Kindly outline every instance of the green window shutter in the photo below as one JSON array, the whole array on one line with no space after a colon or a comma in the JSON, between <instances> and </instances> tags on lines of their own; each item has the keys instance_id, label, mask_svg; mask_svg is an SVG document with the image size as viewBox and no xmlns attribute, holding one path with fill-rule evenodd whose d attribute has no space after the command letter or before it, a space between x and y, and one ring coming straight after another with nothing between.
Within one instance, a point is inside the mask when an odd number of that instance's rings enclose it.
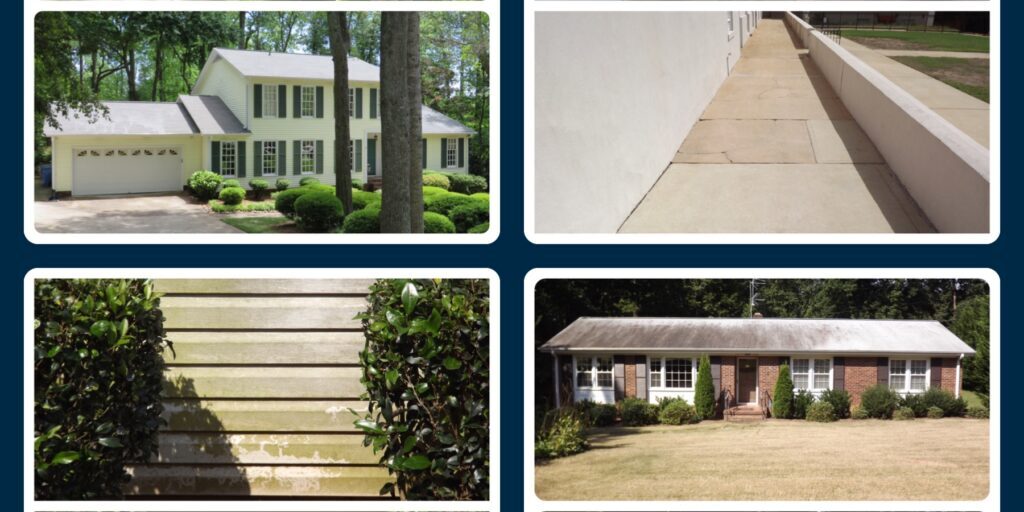
<instances>
[{"instance_id":1,"label":"green window shutter","mask_svg":"<svg viewBox=\"0 0 1024 512\"><path fill-rule=\"evenodd\" d=\"M427 166L427 140L422 138L422 163L421 168L426 170Z\"/></svg>"},{"instance_id":2,"label":"green window shutter","mask_svg":"<svg viewBox=\"0 0 1024 512\"><path fill-rule=\"evenodd\" d=\"M237 148L236 152L237 158L237 175L240 179L246 177L246 155L245 142L240 140L237 144Z\"/></svg>"},{"instance_id":3,"label":"green window shutter","mask_svg":"<svg viewBox=\"0 0 1024 512\"><path fill-rule=\"evenodd\" d=\"M316 140L315 143L315 174L323 174L323 153L324 145L323 140Z\"/></svg>"},{"instance_id":4,"label":"green window shutter","mask_svg":"<svg viewBox=\"0 0 1024 512\"><path fill-rule=\"evenodd\" d=\"M442 137L441 140L440 166L442 169L446 168L447 160L447 139Z\"/></svg>"},{"instance_id":5,"label":"green window shutter","mask_svg":"<svg viewBox=\"0 0 1024 512\"><path fill-rule=\"evenodd\" d=\"M465 138L458 138L458 167L462 169L465 165L464 158L464 148Z\"/></svg>"},{"instance_id":6,"label":"green window shutter","mask_svg":"<svg viewBox=\"0 0 1024 512\"><path fill-rule=\"evenodd\" d=\"M293 86L293 118L301 118L301 86Z\"/></svg>"},{"instance_id":7,"label":"green window shutter","mask_svg":"<svg viewBox=\"0 0 1024 512\"><path fill-rule=\"evenodd\" d=\"M219 141L211 141L211 170L219 175L220 171L221 146Z\"/></svg>"},{"instance_id":8,"label":"green window shutter","mask_svg":"<svg viewBox=\"0 0 1024 512\"><path fill-rule=\"evenodd\" d=\"M253 163L254 161L253 170L254 168L253 176L258 177L262 176L262 153L263 147L265 143L260 141L256 141L253 145Z\"/></svg>"},{"instance_id":9,"label":"green window shutter","mask_svg":"<svg viewBox=\"0 0 1024 512\"><path fill-rule=\"evenodd\" d=\"M286 163L286 155L287 145L286 141L277 141L277 151L278 159L277 176L287 176Z\"/></svg>"},{"instance_id":10,"label":"green window shutter","mask_svg":"<svg viewBox=\"0 0 1024 512\"><path fill-rule=\"evenodd\" d=\"M278 118L287 118L287 85L278 85Z\"/></svg>"},{"instance_id":11,"label":"green window shutter","mask_svg":"<svg viewBox=\"0 0 1024 512\"><path fill-rule=\"evenodd\" d=\"M368 175L376 175L376 139L367 139L367 171Z\"/></svg>"},{"instance_id":12,"label":"green window shutter","mask_svg":"<svg viewBox=\"0 0 1024 512\"><path fill-rule=\"evenodd\" d=\"M355 117L360 120L363 116L363 111L362 107L363 105L363 101L362 88L355 88L355 103L356 101L355 110Z\"/></svg>"},{"instance_id":13,"label":"green window shutter","mask_svg":"<svg viewBox=\"0 0 1024 512\"><path fill-rule=\"evenodd\" d=\"M321 86L317 86L315 90L315 112L316 118L324 118L324 88Z\"/></svg>"},{"instance_id":14,"label":"green window shutter","mask_svg":"<svg viewBox=\"0 0 1024 512\"><path fill-rule=\"evenodd\" d=\"M370 102L369 107L369 119L376 119L378 115L377 110L377 100L378 88L369 88L369 98Z\"/></svg>"},{"instance_id":15,"label":"green window shutter","mask_svg":"<svg viewBox=\"0 0 1024 512\"><path fill-rule=\"evenodd\" d=\"M254 118L262 118L262 84L253 84L254 104Z\"/></svg>"},{"instance_id":16,"label":"green window shutter","mask_svg":"<svg viewBox=\"0 0 1024 512\"><path fill-rule=\"evenodd\" d=\"M354 155L354 170L358 172L362 172L362 140L357 139L353 141Z\"/></svg>"},{"instance_id":17,"label":"green window shutter","mask_svg":"<svg viewBox=\"0 0 1024 512\"><path fill-rule=\"evenodd\" d=\"M293 143L293 174L297 175L301 175L301 141L295 140Z\"/></svg>"}]
</instances>

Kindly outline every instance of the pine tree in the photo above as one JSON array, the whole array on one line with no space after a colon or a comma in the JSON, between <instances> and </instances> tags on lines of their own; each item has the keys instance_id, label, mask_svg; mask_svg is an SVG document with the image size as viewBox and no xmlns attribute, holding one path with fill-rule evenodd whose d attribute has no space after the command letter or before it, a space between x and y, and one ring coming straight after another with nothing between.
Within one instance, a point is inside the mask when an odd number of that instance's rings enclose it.
<instances>
[{"instance_id":1,"label":"pine tree","mask_svg":"<svg viewBox=\"0 0 1024 512\"><path fill-rule=\"evenodd\" d=\"M793 396L794 390L789 367L787 364L782 364L779 368L779 375L774 389L772 405L772 413L773 417L782 419L791 417L793 406Z\"/></svg>"},{"instance_id":2,"label":"pine tree","mask_svg":"<svg viewBox=\"0 0 1024 512\"><path fill-rule=\"evenodd\" d=\"M694 403L698 416L702 419L708 419L712 418L716 415L715 406L715 395L711 372L710 361L708 355L704 354L700 359L697 378Z\"/></svg>"}]
</instances>

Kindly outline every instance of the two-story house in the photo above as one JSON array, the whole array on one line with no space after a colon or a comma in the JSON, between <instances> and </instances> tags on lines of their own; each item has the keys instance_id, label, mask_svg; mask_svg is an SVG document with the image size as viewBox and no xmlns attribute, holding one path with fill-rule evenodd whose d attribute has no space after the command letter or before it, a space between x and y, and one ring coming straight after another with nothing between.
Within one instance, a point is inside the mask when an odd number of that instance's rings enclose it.
<instances>
[{"instance_id":1,"label":"two-story house","mask_svg":"<svg viewBox=\"0 0 1024 512\"><path fill-rule=\"evenodd\" d=\"M273 183L283 177L295 184L304 176L315 176L323 183L334 184L333 62L330 56L222 49L213 49L190 94L180 96L176 102L104 102L110 114L94 122L73 114L60 120L60 128L45 127L44 134L52 139L53 190L78 196L172 191L181 190L192 171L208 169L246 184L252 178L261 177ZM350 141L353 179L373 182L382 173L379 67L349 56ZM475 133L471 129L423 105L421 168L468 173L468 138Z\"/></svg>"}]
</instances>

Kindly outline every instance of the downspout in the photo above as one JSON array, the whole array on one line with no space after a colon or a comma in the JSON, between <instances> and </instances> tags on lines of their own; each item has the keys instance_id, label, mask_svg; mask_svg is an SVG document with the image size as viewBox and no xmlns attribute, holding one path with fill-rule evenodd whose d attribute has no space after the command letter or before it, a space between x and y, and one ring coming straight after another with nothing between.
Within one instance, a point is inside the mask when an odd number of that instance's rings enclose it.
<instances>
[{"instance_id":1,"label":"downspout","mask_svg":"<svg viewBox=\"0 0 1024 512\"><path fill-rule=\"evenodd\" d=\"M960 399L961 391L961 364L965 354L960 354L957 364L955 376L955 397Z\"/></svg>"},{"instance_id":2,"label":"downspout","mask_svg":"<svg viewBox=\"0 0 1024 512\"><path fill-rule=\"evenodd\" d=\"M558 356L552 352L551 354L553 358L554 373L555 403L556 409L561 409L560 390L560 374L558 362Z\"/></svg>"}]
</instances>

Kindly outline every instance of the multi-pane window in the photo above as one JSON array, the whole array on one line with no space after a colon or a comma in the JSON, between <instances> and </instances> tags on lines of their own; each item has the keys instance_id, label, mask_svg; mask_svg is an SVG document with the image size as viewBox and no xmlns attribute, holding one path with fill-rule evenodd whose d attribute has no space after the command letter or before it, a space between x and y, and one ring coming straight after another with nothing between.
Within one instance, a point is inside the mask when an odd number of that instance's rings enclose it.
<instances>
[{"instance_id":1,"label":"multi-pane window","mask_svg":"<svg viewBox=\"0 0 1024 512\"><path fill-rule=\"evenodd\" d=\"M264 117L278 117L278 87L273 85L264 85L262 88L262 113Z\"/></svg>"},{"instance_id":2,"label":"multi-pane window","mask_svg":"<svg viewBox=\"0 0 1024 512\"><path fill-rule=\"evenodd\" d=\"M277 175L278 171L278 141L265 141L260 144L262 144L261 158L262 174L265 176L270 176Z\"/></svg>"},{"instance_id":3,"label":"multi-pane window","mask_svg":"<svg viewBox=\"0 0 1024 512\"><path fill-rule=\"evenodd\" d=\"M603 356L591 357L576 357L576 384L578 389L589 388L596 389L613 387L613 375L614 363L612 357L601 357Z\"/></svg>"},{"instance_id":4,"label":"multi-pane window","mask_svg":"<svg viewBox=\"0 0 1024 512\"><path fill-rule=\"evenodd\" d=\"M350 165L350 171L355 171L356 167L355 155L354 150L354 145L353 140L350 139L349 143Z\"/></svg>"},{"instance_id":5,"label":"multi-pane window","mask_svg":"<svg viewBox=\"0 0 1024 512\"><path fill-rule=\"evenodd\" d=\"M929 369L927 360L906 360L892 359L889 363L889 385L892 390L899 392L924 392L927 388L927 382Z\"/></svg>"},{"instance_id":6,"label":"multi-pane window","mask_svg":"<svg viewBox=\"0 0 1024 512\"><path fill-rule=\"evenodd\" d=\"M304 140L300 142L300 169L302 174L311 174L316 172L316 145L314 140Z\"/></svg>"},{"instance_id":7,"label":"multi-pane window","mask_svg":"<svg viewBox=\"0 0 1024 512\"><path fill-rule=\"evenodd\" d=\"M237 171L237 142L221 142L220 159L220 174L224 176L235 176Z\"/></svg>"},{"instance_id":8,"label":"multi-pane window","mask_svg":"<svg viewBox=\"0 0 1024 512\"><path fill-rule=\"evenodd\" d=\"M676 389L693 389L694 373L695 361L690 358L650 358L651 388Z\"/></svg>"},{"instance_id":9,"label":"multi-pane window","mask_svg":"<svg viewBox=\"0 0 1024 512\"><path fill-rule=\"evenodd\" d=\"M349 116L354 118L355 112L355 88L349 88Z\"/></svg>"},{"instance_id":10,"label":"multi-pane window","mask_svg":"<svg viewBox=\"0 0 1024 512\"><path fill-rule=\"evenodd\" d=\"M315 103L316 99L315 92L315 87L302 86L300 93L300 115L303 117L314 117L315 113Z\"/></svg>"},{"instance_id":11,"label":"multi-pane window","mask_svg":"<svg viewBox=\"0 0 1024 512\"><path fill-rule=\"evenodd\" d=\"M821 391L831 388L831 359L792 359L792 373L794 389L801 390L810 390Z\"/></svg>"},{"instance_id":12,"label":"multi-pane window","mask_svg":"<svg viewBox=\"0 0 1024 512\"><path fill-rule=\"evenodd\" d=\"M458 163L458 139L454 138L448 138L446 144L445 167L448 168L457 167Z\"/></svg>"},{"instance_id":13,"label":"multi-pane window","mask_svg":"<svg viewBox=\"0 0 1024 512\"><path fill-rule=\"evenodd\" d=\"M734 13L730 11L731 12L727 12L727 22L728 32L730 36L731 36L735 29Z\"/></svg>"}]
</instances>

